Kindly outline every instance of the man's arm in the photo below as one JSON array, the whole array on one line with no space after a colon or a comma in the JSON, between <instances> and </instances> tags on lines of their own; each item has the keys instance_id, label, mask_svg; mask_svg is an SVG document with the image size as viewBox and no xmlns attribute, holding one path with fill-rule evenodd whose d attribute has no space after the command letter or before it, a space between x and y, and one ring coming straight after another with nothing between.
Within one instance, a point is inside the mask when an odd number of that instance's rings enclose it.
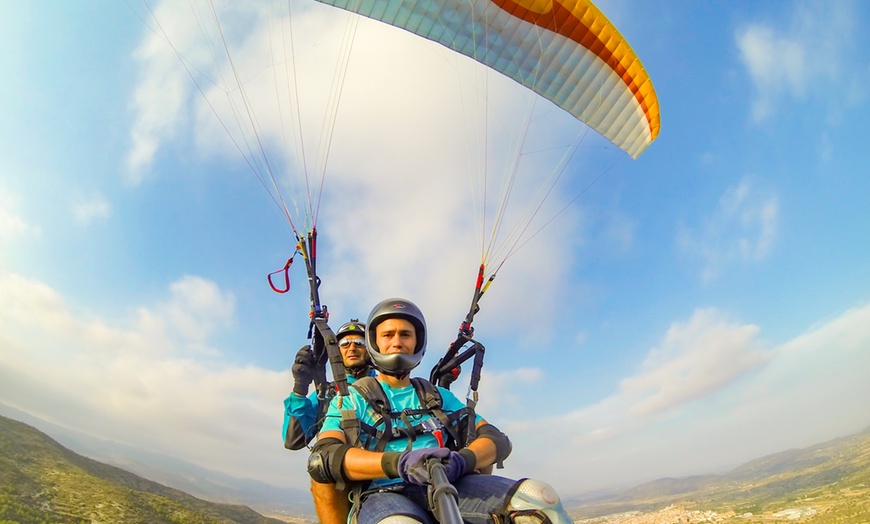
<instances>
[{"instance_id":1,"label":"man's arm","mask_svg":"<svg viewBox=\"0 0 870 524\"><path fill-rule=\"evenodd\" d=\"M312 435L312 429L316 421L317 409L316 391L308 397L302 396L294 392L284 400L284 420L282 430L285 448L292 450L297 450L305 448Z\"/></svg>"},{"instance_id":2,"label":"man's arm","mask_svg":"<svg viewBox=\"0 0 870 524\"><path fill-rule=\"evenodd\" d=\"M308 396L309 386L313 380L316 365L308 345L297 350L291 370L294 380L293 392L284 400L284 421L282 430L285 448L295 450L304 448L313 435L312 429L315 424L318 413L318 402L316 391Z\"/></svg>"},{"instance_id":3,"label":"man's arm","mask_svg":"<svg viewBox=\"0 0 870 524\"><path fill-rule=\"evenodd\" d=\"M476 458L476 464L475 469L480 470L489 467L496 463L497 455L497 448L495 443L490 438L480 435L476 438L465 447L473 452ZM482 420L475 425L478 430L483 426L487 424L486 420Z\"/></svg>"},{"instance_id":4,"label":"man's arm","mask_svg":"<svg viewBox=\"0 0 870 524\"><path fill-rule=\"evenodd\" d=\"M385 453L370 451L354 447L350 447L344 454L342 466L342 471L347 480L355 481L388 478L395 478L395 474L384 470ZM475 469L484 469L495 464L499 456L498 447L495 441L484 433L469 444L467 448L474 456L476 460ZM346 444L345 434L341 431L332 430L320 432L319 439L334 438ZM479 429L488 423L482 420L475 426Z\"/></svg>"},{"instance_id":5,"label":"man's arm","mask_svg":"<svg viewBox=\"0 0 870 524\"><path fill-rule=\"evenodd\" d=\"M344 474L348 480L355 481L388 478L388 474L383 471L382 460L384 453L365 450L360 448L352 447L345 452L342 467ZM345 434L341 431L329 430L331 431L322 431L319 435L319 440L330 438L335 438L346 444Z\"/></svg>"}]
</instances>

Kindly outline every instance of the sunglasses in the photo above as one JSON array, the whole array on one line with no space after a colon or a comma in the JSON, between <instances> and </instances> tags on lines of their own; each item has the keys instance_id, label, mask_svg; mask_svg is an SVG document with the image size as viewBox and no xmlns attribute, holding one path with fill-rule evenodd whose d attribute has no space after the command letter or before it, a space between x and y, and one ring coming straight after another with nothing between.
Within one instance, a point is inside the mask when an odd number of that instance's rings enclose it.
<instances>
[{"instance_id":1,"label":"sunglasses","mask_svg":"<svg viewBox=\"0 0 870 524\"><path fill-rule=\"evenodd\" d=\"M340 348L347 348L352 345L358 348L365 348L365 341L362 339L353 339L345 338L340 340L338 344Z\"/></svg>"}]
</instances>

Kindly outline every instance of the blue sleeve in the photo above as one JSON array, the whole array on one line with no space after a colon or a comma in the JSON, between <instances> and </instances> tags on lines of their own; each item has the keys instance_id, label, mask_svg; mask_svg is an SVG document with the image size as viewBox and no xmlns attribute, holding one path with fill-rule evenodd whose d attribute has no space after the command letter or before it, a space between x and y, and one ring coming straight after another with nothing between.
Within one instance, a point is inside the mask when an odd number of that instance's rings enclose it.
<instances>
[{"instance_id":1,"label":"blue sleeve","mask_svg":"<svg viewBox=\"0 0 870 524\"><path fill-rule=\"evenodd\" d=\"M466 404L460 400L448 389L438 386L437 388L441 395L442 399L442 408L445 412L450 413L458 411L466 407ZM480 414L475 412L475 426L481 421L485 419Z\"/></svg>"},{"instance_id":2,"label":"blue sleeve","mask_svg":"<svg viewBox=\"0 0 870 524\"><path fill-rule=\"evenodd\" d=\"M282 435L284 439L284 444L287 449L296 450L304 448L313 435L316 421L318 400L315 391L307 397L292 393L284 400L284 418L282 430Z\"/></svg>"},{"instance_id":3,"label":"blue sleeve","mask_svg":"<svg viewBox=\"0 0 870 524\"><path fill-rule=\"evenodd\" d=\"M337 407L337 401L338 395L331 400L328 408L320 431L341 431L340 424L341 416Z\"/></svg>"}]
</instances>

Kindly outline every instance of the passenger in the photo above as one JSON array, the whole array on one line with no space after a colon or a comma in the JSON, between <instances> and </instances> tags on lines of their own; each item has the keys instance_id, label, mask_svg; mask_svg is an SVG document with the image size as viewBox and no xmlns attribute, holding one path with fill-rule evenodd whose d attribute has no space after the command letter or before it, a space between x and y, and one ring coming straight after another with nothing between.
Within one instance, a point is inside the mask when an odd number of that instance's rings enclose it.
<instances>
[{"instance_id":1,"label":"passenger","mask_svg":"<svg viewBox=\"0 0 870 524\"><path fill-rule=\"evenodd\" d=\"M308 395L308 391L316 372L314 359L309 346L304 346L298 351L291 369L294 379L293 391L284 401L284 419L283 428L284 444L287 449L296 450L305 448L319 430L323 414L329 399L324 400L322 407L316 391ZM375 375L365 349L365 325L355 318L338 328L336 337L349 384L362 377ZM311 490L314 503L321 524L345 524L350 507L347 490L337 490L334 484L311 481ZM334 387L329 390L334 393Z\"/></svg>"}]
</instances>

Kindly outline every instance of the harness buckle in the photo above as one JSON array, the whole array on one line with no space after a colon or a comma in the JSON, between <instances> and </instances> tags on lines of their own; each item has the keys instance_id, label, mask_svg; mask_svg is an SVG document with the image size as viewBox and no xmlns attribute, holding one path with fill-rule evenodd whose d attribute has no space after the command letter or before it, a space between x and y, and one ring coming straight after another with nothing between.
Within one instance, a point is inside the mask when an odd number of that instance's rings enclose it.
<instances>
[{"instance_id":1,"label":"harness buckle","mask_svg":"<svg viewBox=\"0 0 870 524\"><path fill-rule=\"evenodd\" d=\"M436 418L430 418L423 421L421 425L425 433L430 433L437 439L439 447L444 447L445 445L444 437L443 426Z\"/></svg>"}]
</instances>

